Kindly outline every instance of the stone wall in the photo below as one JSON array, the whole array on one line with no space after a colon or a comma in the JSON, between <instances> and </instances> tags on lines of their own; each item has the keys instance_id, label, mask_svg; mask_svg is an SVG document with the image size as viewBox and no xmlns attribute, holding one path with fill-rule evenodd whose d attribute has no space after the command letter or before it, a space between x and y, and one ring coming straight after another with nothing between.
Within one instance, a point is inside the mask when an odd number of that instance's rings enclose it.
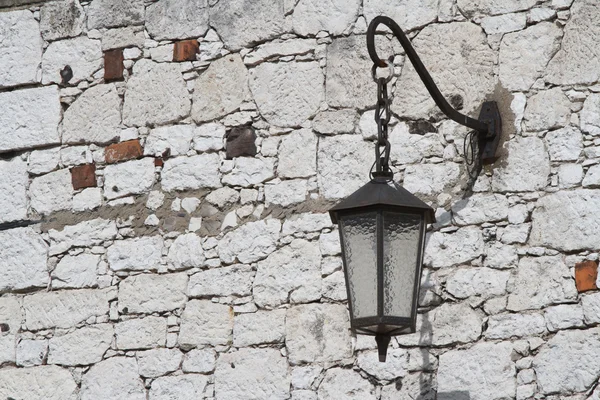
<instances>
[{"instance_id":1,"label":"stone wall","mask_svg":"<svg viewBox=\"0 0 600 400\"><path fill-rule=\"evenodd\" d=\"M596 284L600 231L600 4L595 0L164 0L66 0L0 10L0 398L20 400L206 399L389 400L600 399L600 296ZM381 54L397 54L391 139L393 168L398 181L436 208L437 221L428 234L417 333L393 339L385 365L378 362L373 338L350 335L338 235L325 210L366 182L373 159L375 86L364 40L368 21L378 14L390 15L405 29L443 92L463 112L476 117L483 100L498 100L505 125L500 160L485 169L469 191L462 144L467 130L440 115L395 40L382 34L377 40Z\"/></svg>"}]
</instances>

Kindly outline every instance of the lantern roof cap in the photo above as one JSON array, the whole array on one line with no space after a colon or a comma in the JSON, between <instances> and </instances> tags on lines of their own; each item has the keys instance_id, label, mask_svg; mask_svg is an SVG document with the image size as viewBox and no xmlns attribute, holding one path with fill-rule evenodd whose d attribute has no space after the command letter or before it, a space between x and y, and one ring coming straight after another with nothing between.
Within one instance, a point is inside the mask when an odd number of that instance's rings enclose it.
<instances>
[{"instance_id":1,"label":"lantern roof cap","mask_svg":"<svg viewBox=\"0 0 600 400\"><path fill-rule=\"evenodd\" d=\"M343 211L360 208L374 206L386 206L410 208L419 211L424 212L428 223L435 223L435 214L433 209L423 201L395 182L389 182L384 178L376 177L353 193L341 201L329 211L333 222L337 224L337 213Z\"/></svg>"}]
</instances>

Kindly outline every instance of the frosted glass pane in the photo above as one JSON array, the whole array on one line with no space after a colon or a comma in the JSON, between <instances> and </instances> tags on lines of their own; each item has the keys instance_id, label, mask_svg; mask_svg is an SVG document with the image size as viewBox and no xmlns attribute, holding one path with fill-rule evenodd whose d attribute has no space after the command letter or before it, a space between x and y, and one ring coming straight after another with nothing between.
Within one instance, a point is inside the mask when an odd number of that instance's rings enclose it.
<instances>
[{"instance_id":1,"label":"frosted glass pane","mask_svg":"<svg viewBox=\"0 0 600 400\"><path fill-rule=\"evenodd\" d=\"M413 294L415 279L415 270L418 260L419 240L421 217L417 215L383 212L384 224L384 314L388 316L405 317L411 317Z\"/></svg>"},{"instance_id":2,"label":"frosted glass pane","mask_svg":"<svg viewBox=\"0 0 600 400\"><path fill-rule=\"evenodd\" d=\"M339 225L343 236L343 241L349 285L350 299L352 303L354 318L377 316L377 268L376 245L376 212L342 217Z\"/></svg>"}]
</instances>

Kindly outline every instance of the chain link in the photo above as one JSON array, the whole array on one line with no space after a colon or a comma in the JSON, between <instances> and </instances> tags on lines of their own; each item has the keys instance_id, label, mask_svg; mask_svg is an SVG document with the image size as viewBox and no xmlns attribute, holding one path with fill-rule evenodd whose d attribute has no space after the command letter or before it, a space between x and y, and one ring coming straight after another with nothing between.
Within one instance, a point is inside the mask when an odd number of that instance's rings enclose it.
<instances>
[{"instance_id":1,"label":"chain link","mask_svg":"<svg viewBox=\"0 0 600 400\"><path fill-rule=\"evenodd\" d=\"M378 137L375 149L376 156L376 160L374 164L375 168L375 173L371 172L371 178L374 176L379 176L391 179L393 175L389 165L390 147L390 143L388 139L388 128L391 117L390 104L390 100L388 94L387 85L390 79L382 78L377 78L377 101L375 113L375 121L377 124Z\"/></svg>"}]
</instances>

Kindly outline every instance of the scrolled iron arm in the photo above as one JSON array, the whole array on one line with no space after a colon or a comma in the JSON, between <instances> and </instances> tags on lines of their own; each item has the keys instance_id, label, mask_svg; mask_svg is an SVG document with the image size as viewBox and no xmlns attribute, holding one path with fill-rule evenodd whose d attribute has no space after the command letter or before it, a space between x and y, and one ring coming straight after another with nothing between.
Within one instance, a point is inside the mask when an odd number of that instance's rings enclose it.
<instances>
[{"instance_id":1,"label":"scrolled iron arm","mask_svg":"<svg viewBox=\"0 0 600 400\"><path fill-rule=\"evenodd\" d=\"M367 45L369 54L374 63L380 67L387 67L387 62L378 57L375 46L375 33L378 26L382 24L388 27L399 41L418 74L435 102L442 112L457 123L486 134L488 133L488 124L462 114L452 107L444 97L438 88L433 79L423 64L420 58L414 49L410 41L397 23L390 18L385 16L377 16L371 22L368 28L367 35Z\"/></svg>"}]
</instances>

